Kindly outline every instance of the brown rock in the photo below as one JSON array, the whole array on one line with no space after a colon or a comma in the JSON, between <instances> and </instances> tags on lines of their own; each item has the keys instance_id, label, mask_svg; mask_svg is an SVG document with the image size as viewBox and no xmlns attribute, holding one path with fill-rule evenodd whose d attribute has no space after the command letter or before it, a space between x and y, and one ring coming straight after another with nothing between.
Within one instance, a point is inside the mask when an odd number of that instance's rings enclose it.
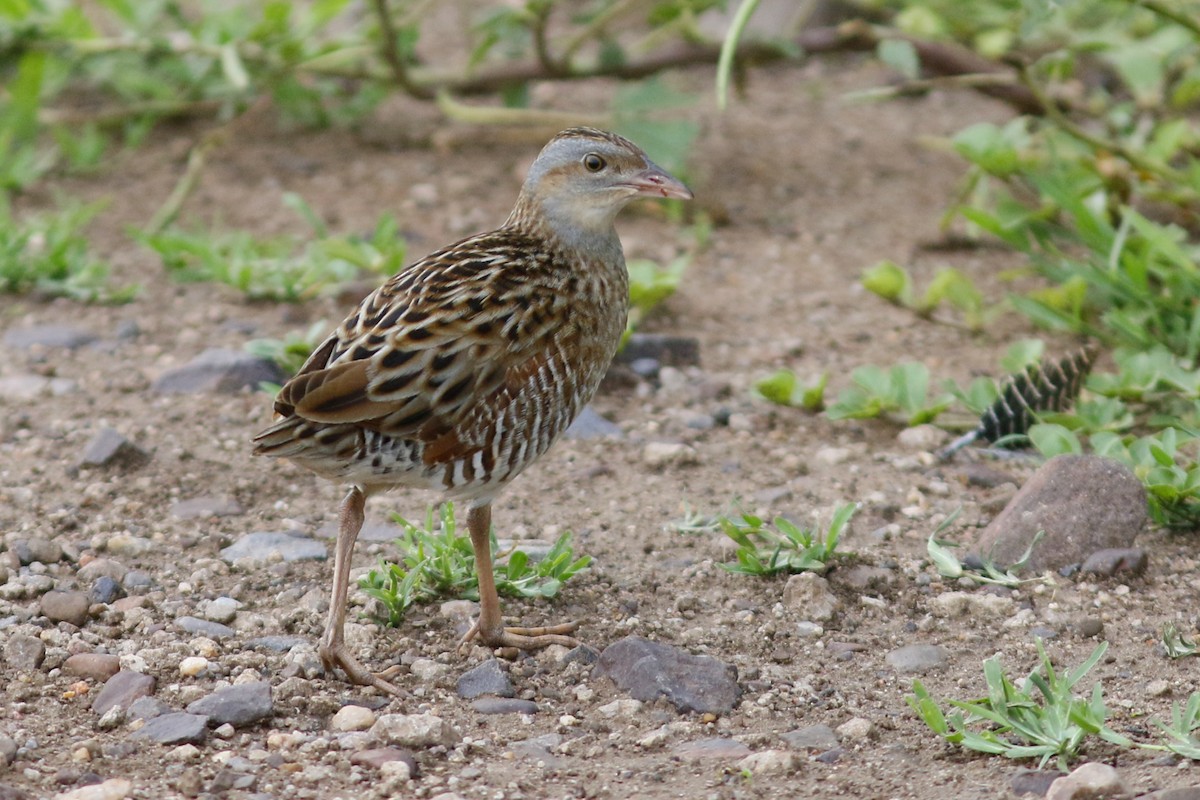
<instances>
[{"instance_id":1,"label":"brown rock","mask_svg":"<svg viewBox=\"0 0 1200 800\"><path fill-rule=\"evenodd\" d=\"M407 763L413 776L417 774L417 764L413 754L410 750L392 747L385 747L356 752L351 755L351 764L365 766L378 770L385 763L391 761L403 761Z\"/></svg>"},{"instance_id":2,"label":"brown rock","mask_svg":"<svg viewBox=\"0 0 1200 800\"><path fill-rule=\"evenodd\" d=\"M41 597L41 613L53 622L67 622L78 627L82 627L87 623L90 604L88 596L82 592L66 591L50 591Z\"/></svg>"},{"instance_id":3,"label":"brown rock","mask_svg":"<svg viewBox=\"0 0 1200 800\"><path fill-rule=\"evenodd\" d=\"M134 700L152 694L157 680L152 676L129 670L121 670L109 679L93 701L92 708L95 713L101 716L111 708L118 705L127 708Z\"/></svg>"},{"instance_id":4,"label":"brown rock","mask_svg":"<svg viewBox=\"0 0 1200 800\"><path fill-rule=\"evenodd\" d=\"M1130 547L1148 520L1144 486L1129 469L1115 460L1091 455L1062 455L1049 460L1026 483L1012 500L986 528L975 547L975 553L1002 565L1011 565L1019 559L1039 531L1046 532L1033 553L1027 568L1035 572L1077 564L1098 550Z\"/></svg>"},{"instance_id":5,"label":"brown rock","mask_svg":"<svg viewBox=\"0 0 1200 800\"><path fill-rule=\"evenodd\" d=\"M80 653L68 657L62 667L63 674L102 681L106 681L120 671L120 661L118 656L98 653Z\"/></svg>"}]
</instances>

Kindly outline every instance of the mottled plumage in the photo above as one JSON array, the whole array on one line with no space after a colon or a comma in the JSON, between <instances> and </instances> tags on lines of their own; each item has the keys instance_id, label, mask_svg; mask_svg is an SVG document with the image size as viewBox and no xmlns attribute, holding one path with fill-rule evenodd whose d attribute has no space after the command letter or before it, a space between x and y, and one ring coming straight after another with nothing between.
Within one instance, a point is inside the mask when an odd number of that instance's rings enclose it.
<instances>
[{"instance_id":1,"label":"mottled plumage","mask_svg":"<svg viewBox=\"0 0 1200 800\"><path fill-rule=\"evenodd\" d=\"M569 625L538 631L502 628L487 553L490 502L509 481L548 449L592 397L618 346L627 315L628 279L613 221L619 209L636 196L691 197L687 189L652 163L629 140L590 128L567 129L549 142L531 168L512 214L502 228L459 241L410 265L379 287L322 343L275 400L279 421L255 437L255 453L289 459L324 477L353 485L343 507L335 564L334 597L321 653L327 667L341 666L353 680L396 691L384 678L367 673L342 649L341 634L351 548L361 522L365 495L399 485L436 489L450 499L465 502L480 575L481 619L475 630L486 644L534 647L568 639Z\"/></svg>"}]
</instances>

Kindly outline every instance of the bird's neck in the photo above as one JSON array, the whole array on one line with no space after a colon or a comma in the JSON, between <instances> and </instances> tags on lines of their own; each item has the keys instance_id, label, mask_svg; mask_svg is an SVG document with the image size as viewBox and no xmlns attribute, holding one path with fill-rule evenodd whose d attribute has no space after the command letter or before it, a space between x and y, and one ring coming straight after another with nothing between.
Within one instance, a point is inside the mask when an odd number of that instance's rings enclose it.
<instances>
[{"instance_id":1,"label":"bird's neck","mask_svg":"<svg viewBox=\"0 0 1200 800\"><path fill-rule=\"evenodd\" d=\"M523 191L506 223L506 227L511 227L552 242L561 249L579 254L592 260L596 259L608 263L623 263L621 243L614 227L616 210L577 203L571 198L555 201L540 200Z\"/></svg>"}]
</instances>

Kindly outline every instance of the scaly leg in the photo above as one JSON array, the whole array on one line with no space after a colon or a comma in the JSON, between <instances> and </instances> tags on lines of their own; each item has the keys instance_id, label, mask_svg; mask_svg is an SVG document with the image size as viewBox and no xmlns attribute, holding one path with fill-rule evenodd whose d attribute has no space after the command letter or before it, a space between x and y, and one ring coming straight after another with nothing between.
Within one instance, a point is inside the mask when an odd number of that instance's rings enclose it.
<instances>
[{"instance_id":1,"label":"scaly leg","mask_svg":"<svg viewBox=\"0 0 1200 800\"><path fill-rule=\"evenodd\" d=\"M370 685L399 697L402 691L388 681L400 668L394 667L377 674L369 672L346 650L343 637L349 587L349 577L353 547L364 521L365 493L358 487L353 487L339 507L339 528L335 545L334 573L329 613L325 630L318 648L318 654L327 673L332 674L335 667L341 667L351 682L360 685Z\"/></svg>"},{"instance_id":2,"label":"scaly leg","mask_svg":"<svg viewBox=\"0 0 1200 800\"><path fill-rule=\"evenodd\" d=\"M487 647L510 647L527 650L540 648L555 644L573 647L579 644L577 640L567 635L576 629L577 623L567 623L551 626L534 628L516 627L504 628L494 579L490 549L491 512L489 504L468 509L467 523L474 551L480 598L480 615L478 620L461 640L460 649L477 636Z\"/></svg>"}]
</instances>

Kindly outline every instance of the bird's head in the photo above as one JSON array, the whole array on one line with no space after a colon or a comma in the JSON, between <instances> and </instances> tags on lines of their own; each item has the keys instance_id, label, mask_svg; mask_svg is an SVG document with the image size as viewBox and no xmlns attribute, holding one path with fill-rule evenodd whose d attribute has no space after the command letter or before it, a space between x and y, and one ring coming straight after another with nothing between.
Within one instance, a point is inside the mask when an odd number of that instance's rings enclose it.
<instances>
[{"instance_id":1,"label":"bird's head","mask_svg":"<svg viewBox=\"0 0 1200 800\"><path fill-rule=\"evenodd\" d=\"M519 222L524 215L539 218L560 234L605 234L611 232L616 214L636 197L692 199L692 193L683 183L652 162L640 148L621 136L597 129L580 127L562 131L545 146L529 170L512 222Z\"/></svg>"}]
</instances>

